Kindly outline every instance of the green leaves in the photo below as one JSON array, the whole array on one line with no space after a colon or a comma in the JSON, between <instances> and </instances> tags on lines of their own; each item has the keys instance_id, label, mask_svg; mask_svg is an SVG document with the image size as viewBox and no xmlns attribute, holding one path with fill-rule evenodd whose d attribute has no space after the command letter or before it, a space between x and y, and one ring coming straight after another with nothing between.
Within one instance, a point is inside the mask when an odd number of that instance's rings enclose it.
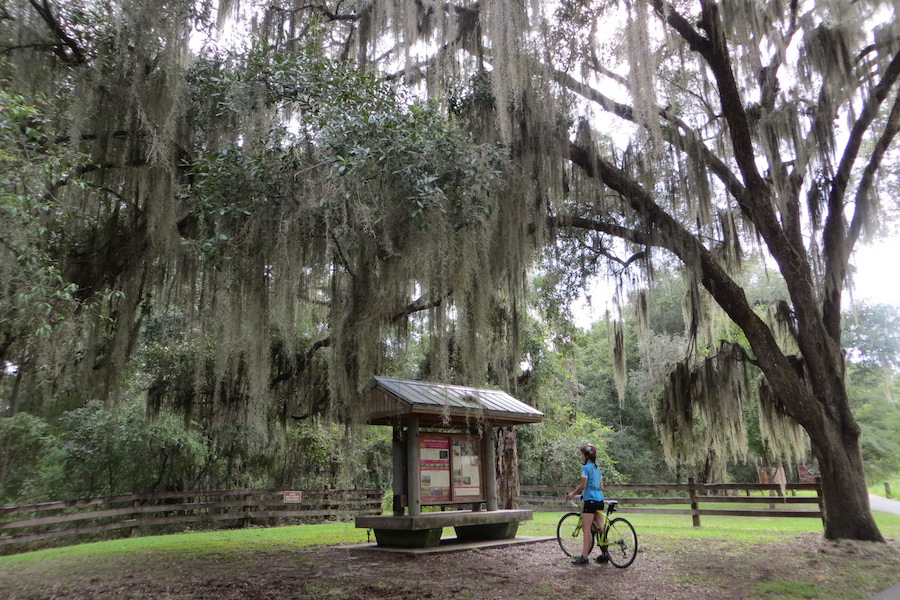
<instances>
[{"instance_id":1,"label":"green leaves","mask_svg":"<svg viewBox=\"0 0 900 600\"><path fill-rule=\"evenodd\" d=\"M233 257L247 255L246 243L265 253L259 235L300 225L311 240L330 234L344 252L375 240L378 247L398 249L410 238L409 232L445 227L453 233L479 226L493 211L505 164L504 152L498 147L475 144L435 104L402 96L395 88L345 64L307 53L274 53L255 49L246 54L232 53L213 55L197 62L190 78L202 148L183 163L189 182L181 196L197 226L189 242L210 263L219 267ZM234 121L234 133L225 133L222 126Z\"/></svg>"},{"instance_id":2,"label":"green leaves","mask_svg":"<svg viewBox=\"0 0 900 600\"><path fill-rule=\"evenodd\" d=\"M19 95L0 90L0 185L0 280L5 281L0 291L0 339L27 338L31 336L44 341L51 339L58 328L65 327L75 308L73 299L78 287L63 278L60 266L50 251L50 244L57 235L56 228L60 215L52 191L53 184L64 173L76 169L83 157L49 141L48 126L43 113L46 108Z\"/></svg>"},{"instance_id":3,"label":"green leaves","mask_svg":"<svg viewBox=\"0 0 900 600\"><path fill-rule=\"evenodd\" d=\"M164 487L171 489L189 489L193 477L202 470L208 457L208 443L202 433L185 428L179 418L167 410L151 421L146 420L141 402L130 402L118 407L109 407L100 402L94 401L81 408L67 413L62 420L63 431L60 437L61 457L66 472L65 489L54 492L69 497L125 493L139 490L154 491Z\"/></svg>"},{"instance_id":4,"label":"green leaves","mask_svg":"<svg viewBox=\"0 0 900 600\"><path fill-rule=\"evenodd\" d=\"M325 130L325 140L333 151L332 166L337 174L345 177L344 184L352 196L362 202L375 197L384 200L383 213L397 220L413 220L423 227L427 225L426 216L434 212L441 214L457 229L474 225L490 212L491 200L502 169L503 156L498 148L474 144L456 129L455 125L440 113L436 106L414 102L409 105L398 104L391 107L391 113L369 112L356 116L346 115L334 119ZM378 190L378 195L370 193L374 189Z\"/></svg>"}]
</instances>

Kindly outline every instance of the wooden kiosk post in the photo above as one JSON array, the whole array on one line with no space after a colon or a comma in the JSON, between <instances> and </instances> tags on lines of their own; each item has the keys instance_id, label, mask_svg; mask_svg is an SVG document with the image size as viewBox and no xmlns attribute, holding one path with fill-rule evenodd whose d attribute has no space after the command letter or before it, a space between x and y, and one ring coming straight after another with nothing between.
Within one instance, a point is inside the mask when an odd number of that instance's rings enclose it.
<instances>
[{"instance_id":1,"label":"wooden kiosk post","mask_svg":"<svg viewBox=\"0 0 900 600\"><path fill-rule=\"evenodd\" d=\"M356 528L373 529L378 546L405 547L433 547L440 543L444 527L454 527L458 541L513 539L516 534L519 522L533 518L531 510L498 510L497 471L494 427L540 422L544 414L501 391L379 377L375 377L369 395L369 423L393 426L393 486L394 498L392 515L356 517ZM422 506L442 507L440 512L422 512Z\"/></svg>"},{"instance_id":2,"label":"wooden kiosk post","mask_svg":"<svg viewBox=\"0 0 900 600\"><path fill-rule=\"evenodd\" d=\"M410 515L417 515L421 514L421 489L419 484L420 474L420 468L418 456L419 440L419 421L417 417L412 417L407 420L407 437L406 450L407 478L408 511Z\"/></svg>"},{"instance_id":3,"label":"wooden kiosk post","mask_svg":"<svg viewBox=\"0 0 900 600\"><path fill-rule=\"evenodd\" d=\"M494 429L492 425L486 424L484 432L484 453L486 469L485 470L485 486L486 508L489 512L498 510L498 498L496 474L496 451Z\"/></svg>"},{"instance_id":4,"label":"wooden kiosk post","mask_svg":"<svg viewBox=\"0 0 900 600\"><path fill-rule=\"evenodd\" d=\"M403 428L398 425L393 427L392 449L393 467L393 513L396 517L404 515L403 500L407 494L407 467L406 458L407 454L406 445Z\"/></svg>"}]
</instances>

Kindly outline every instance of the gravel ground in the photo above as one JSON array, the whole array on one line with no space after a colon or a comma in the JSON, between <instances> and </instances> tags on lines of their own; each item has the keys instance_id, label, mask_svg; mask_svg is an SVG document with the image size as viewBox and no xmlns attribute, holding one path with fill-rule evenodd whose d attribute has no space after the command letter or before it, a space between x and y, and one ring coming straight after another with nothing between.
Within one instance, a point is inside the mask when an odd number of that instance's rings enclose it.
<instances>
[{"instance_id":1,"label":"gravel ground","mask_svg":"<svg viewBox=\"0 0 900 600\"><path fill-rule=\"evenodd\" d=\"M632 566L624 570L608 565L571 566L554 541L453 553L414 556L367 551L361 547L279 548L270 552L211 552L202 558L185 559L173 553L145 552L107 556L95 562L63 557L42 561L0 563L0 597L11 600L140 599L181 600L280 599L397 599L420 600L541 598L691 600L750 600L783 598L788 586L796 598L865 598L900 581L900 544L893 540L886 544L830 543L813 534L804 534L746 551L730 539L672 541L668 539L642 539L640 555Z\"/></svg>"}]
</instances>

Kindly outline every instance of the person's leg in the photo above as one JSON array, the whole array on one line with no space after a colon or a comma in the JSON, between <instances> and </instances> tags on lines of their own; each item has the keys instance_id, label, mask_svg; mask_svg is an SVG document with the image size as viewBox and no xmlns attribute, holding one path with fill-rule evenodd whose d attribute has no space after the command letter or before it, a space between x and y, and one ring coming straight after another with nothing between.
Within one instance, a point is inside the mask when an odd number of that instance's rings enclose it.
<instances>
[{"instance_id":1,"label":"person's leg","mask_svg":"<svg viewBox=\"0 0 900 600\"><path fill-rule=\"evenodd\" d=\"M583 545L582 556L587 557L591 551L592 543L592 535L591 526L593 522L592 515L588 514L584 514L582 525L583 527Z\"/></svg>"},{"instance_id":2,"label":"person's leg","mask_svg":"<svg viewBox=\"0 0 900 600\"><path fill-rule=\"evenodd\" d=\"M594 514L594 518L596 525L597 531L602 531L605 521L605 516L602 511L598 511Z\"/></svg>"},{"instance_id":3,"label":"person's leg","mask_svg":"<svg viewBox=\"0 0 900 600\"><path fill-rule=\"evenodd\" d=\"M602 532L605 522L605 516L602 511L598 510L595 514L595 519L594 521L598 530ZM608 554L608 547L600 547L601 555L598 559L598 562L604 562L603 557Z\"/></svg>"}]
</instances>

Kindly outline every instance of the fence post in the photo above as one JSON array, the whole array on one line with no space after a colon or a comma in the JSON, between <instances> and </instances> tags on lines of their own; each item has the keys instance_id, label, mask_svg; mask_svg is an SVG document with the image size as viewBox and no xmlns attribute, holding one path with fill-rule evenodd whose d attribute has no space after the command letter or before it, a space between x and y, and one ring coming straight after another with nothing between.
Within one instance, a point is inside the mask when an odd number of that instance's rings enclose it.
<instances>
[{"instance_id":1,"label":"fence post","mask_svg":"<svg viewBox=\"0 0 900 600\"><path fill-rule=\"evenodd\" d=\"M140 505L140 500L136 499L132 501L132 508L136 511L132 513L131 518L134 523L128 530L128 537L131 537L135 532L138 526L138 521L140 518L141 514L138 510Z\"/></svg>"},{"instance_id":2,"label":"fence post","mask_svg":"<svg viewBox=\"0 0 900 600\"><path fill-rule=\"evenodd\" d=\"M822 486L822 481L821 476L817 475L815 479L815 482L817 486L816 491L818 500L818 504L821 520L822 520L823 528L825 527L825 506L823 501Z\"/></svg>"},{"instance_id":3,"label":"fence post","mask_svg":"<svg viewBox=\"0 0 900 600\"><path fill-rule=\"evenodd\" d=\"M697 495L694 477L688 477L688 491L690 500L690 504L692 516L692 522L694 527L700 527L700 516L698 513L698 503L696 499Z\"/></svg>"},{"instance_id":4,"label":"fence post","mask_svg":"<svg viewBox=\"0 0 900 600\"><path fill-rule=\"evenodd\" d=\"M888 498L892 498L891 487L889 482L885 482L884 484L886 496Z\"/></svg>"},{"instance_id":5,"label":"fence post","mask_svg":"<svg viewBox=\"0 0 900 600\"><path fill-rule=\"evenodd\" d=\"M251 502L253 497L252 490L247 490L248 493L245 493L243 498L244 502L243 510L244 514L243 523L243 527L246 528L250 526L251 522L251 508L252 510Z\"/></svg>"}]
</instances>

